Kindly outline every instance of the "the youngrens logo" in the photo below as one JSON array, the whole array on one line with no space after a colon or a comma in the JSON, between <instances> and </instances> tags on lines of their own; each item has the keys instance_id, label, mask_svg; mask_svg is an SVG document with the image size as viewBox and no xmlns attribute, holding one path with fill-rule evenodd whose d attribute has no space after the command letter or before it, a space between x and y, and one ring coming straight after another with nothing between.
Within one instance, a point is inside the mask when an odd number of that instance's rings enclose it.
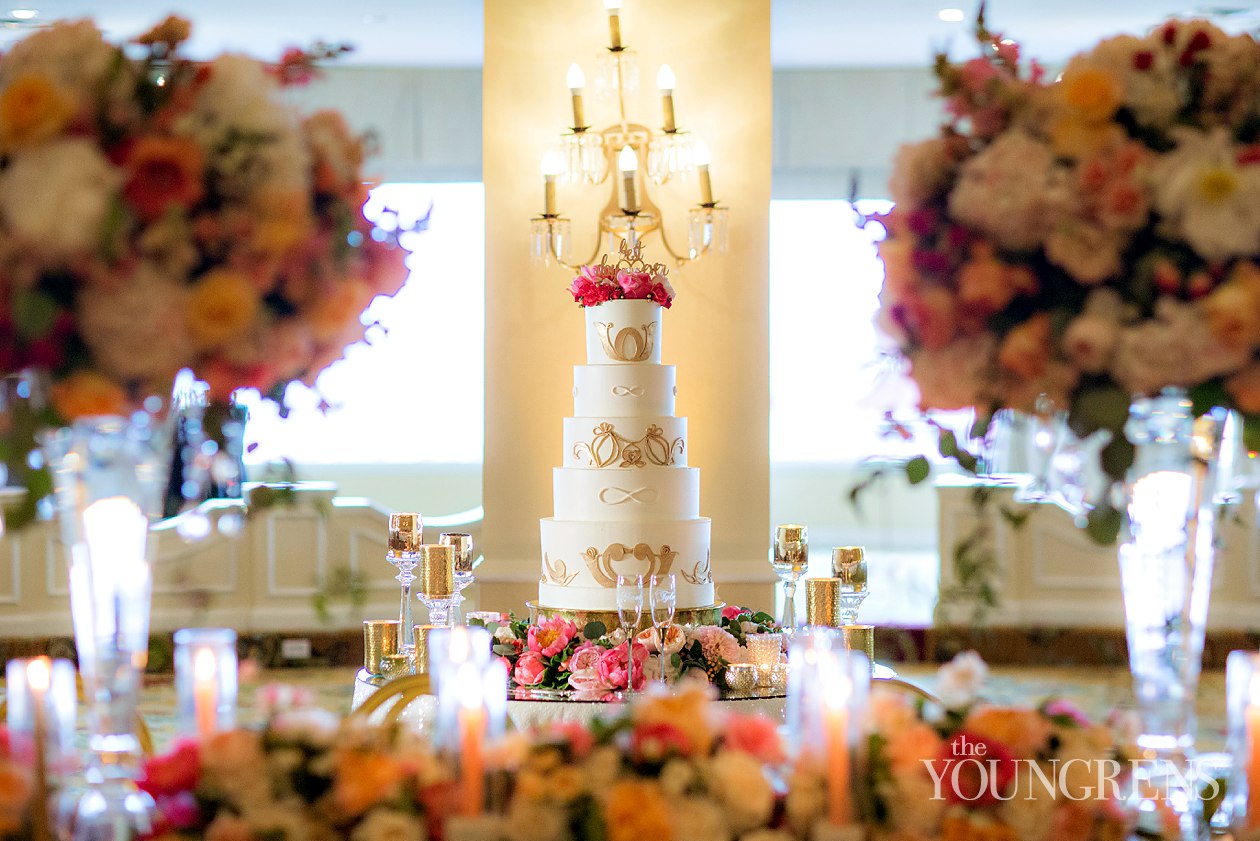
<instances>
[{"instance_id":1,"label":"the youngrens logo","mask_svg":"<svg viewBox=\"0 0 1260 841\"><path fill-rule=\"evenodd\" d=\"M958 734L948 743L946 756L922 760L933 783L933 799L979 806L1014 800L1063 799L1077 801L1108 799L1119 801L1126 797L1125 785L1147 763L1137 759L1126 762L1111 758L1017 759L1000 743L964 732ZM1220 782L1211 776L1196 774L1193 768L1184 772L1170 766L1160 766L1164 785L1184 791L1196 791L1205 800L1215 799L1220 793Z\"/></svg>"}]
</instances>

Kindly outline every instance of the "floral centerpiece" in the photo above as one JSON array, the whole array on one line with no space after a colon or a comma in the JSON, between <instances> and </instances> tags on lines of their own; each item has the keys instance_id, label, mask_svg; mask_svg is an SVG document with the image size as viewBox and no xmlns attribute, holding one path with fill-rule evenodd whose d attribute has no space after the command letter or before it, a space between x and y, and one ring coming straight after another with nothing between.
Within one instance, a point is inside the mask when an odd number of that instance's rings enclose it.
<instances>
[{"instance_id":1,"label":"floral centerpiece","mask_svg":"<svg viewBox=\"0 0 1260 841\"><path fill-rule=\"evenodd\" d=\"M374 296L395 294L407 276L396 234L377 229L362 216L367 191L362 168L367 146L335 111L301 115L282 101L281 86L310 78L314 56L293 50L274 66L232 53L204 63L185 58L181 50L190 33L189 22L173 17L128 44L110 44L90 21L62 22L29 35L0 55L0 379L35 370L49 379L47 424L64 423L80 416L124 413L151 395L167 397L176 372L187 367L208 384L210 400L224 401L237 388L255 388L277 400L294 379L309 383L365 331L359 316Z\"/></svg>"},{"instance_id":2,"label":"floral centerpiece","mask_svg":"<svg viewBox=\"0 0 1260 841\"><path fill-rule=\"evenodd\" d=\"M686 681L670 693L640 696L614 718L583 724L563 722L509 734L485 754L498 829L486 828L484 841L642 841L804 841L827 808L827 793L822 777L791 762L777 722L712 702L713 690L699 681ZM976 699L986 667L973 655L965 655L941 670L942 706L918 704L890 690L876 689L867 721L865 759L855 780L867 840L876 841L1120 841L1130 825L1109 789L1096 783L1098 772L1117 759L1111 728L1092 724L1072 704L1052 699L1036 707L991 705ZM201 742L185 741L147 763L144 787L157 798L163 819L154 836L166 839L350 838L356 841L442 839L455 802L452 757L434 753L423 738L396 728L376 728L307 710L275 713L261 732L240 730L216 734ZM977 757L955 774L964 748Z\"/></svg>"},{"instance_id":3,"label":"floral centerpiece","mask_svg":"<svg viewBox=\"0 0 1260 841\"><path fill-rule=\"evenodd\" d=\"M601 622L593 622L580 629L574 622L557 617L542 619L535 624L505 616L502 622L473 620L491 630L494 638L494 653L503 659L516 686L553 690L571 690L601 698L628 687L626 634L620 629L609 632ZM749 634L777 633L780 629L769 614L731 605L724 608L717 626L670 626L662 649L656 629L648 628L636 635L633 644L635 690L641 689L648 677L660 677L663 657L669 659L667 674L674 673L681 679L693 672L720 686L727 667L733 663L750 662L745 642ZM649 654L659 655L649 662Z\"/></svg>"},{"instance_id":4,"label":"floral centerpiece","mask_svg":"<svg viewBox=\"0 0 1260 841\"><path fill-rule=\"evenodd\" d=\"M1017 44L985 29L982 16L977 25L982 55L959 64L938 56L936 73L949 117L938 136L899 150L890 186L895 207L884 219L888 235L878 248L887 270L878 319L907 361L924 409L975 408L983 419L1002 407L1033 412L1038 403L1068 410L1071 429L1081 437L1103 429L1111 434L1100 464L1111 479L1123 478L1134 453L1122 432L1131 398L1173 387L1188 389L1198 411L1220 405L1244 413L1248 447L1260 450L1260 166L1260 45L1251 35L1229 35L1205 20L1167 21L1144 36L1116 36L1071 59L1059 79L1050 78L1036 62L1023 62Z\"/></svg>"}]
</instances>

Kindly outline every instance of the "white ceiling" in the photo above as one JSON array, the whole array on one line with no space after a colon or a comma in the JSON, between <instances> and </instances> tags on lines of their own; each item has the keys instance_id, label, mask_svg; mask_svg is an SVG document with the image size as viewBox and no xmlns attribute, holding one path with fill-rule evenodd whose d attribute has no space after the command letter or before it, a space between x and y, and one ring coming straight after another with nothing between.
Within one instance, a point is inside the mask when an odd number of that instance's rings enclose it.
<instances>
[{"instance_id":1,"label":"white ceiling","mask_svg":"<svg viewBox=\"0 0 1260 841\"><path fill-rule=\"evenodd\" d=\"M39 9L41 19L91 16L115 38L137 34L170 11L182 13L195 21L194 54L211 54L225 49L242 50L264 57L277 55L286 46L308 44L320 39L351 42L357 49L345 62L376 65L479 66L482 59L482 4L474 0L95 0L0 0L0 18L21 3ZM935 50L951 44L955 55L966 55L970 48L970 23L944 24L936 16L943 6L959 6L971 17L975 0L772 0L772 56L776 67L881 66L924 66ZM1023 43L1027 54L1055 64L1103 36L1123 31L1138 32L1172 14L1195 14L1224 9L1229 13L1217 19L1233 30L1260 26L1260 0L989 0L989 26ZM602 3L592 0L591 38L603 37ZM634 15L634 0L625 0L624 16Z\"/></svg>"}]
</instances>

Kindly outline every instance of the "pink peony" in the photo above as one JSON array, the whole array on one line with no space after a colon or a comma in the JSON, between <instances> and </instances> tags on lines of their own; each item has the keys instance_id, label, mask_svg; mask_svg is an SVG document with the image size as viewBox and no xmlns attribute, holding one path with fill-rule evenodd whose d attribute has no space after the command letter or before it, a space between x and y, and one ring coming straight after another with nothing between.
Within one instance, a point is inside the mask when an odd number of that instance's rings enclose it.
<instances>
[{"instance_id":1,"label":"pink peony","mask_svg":"<svg viewBox=\"0 0 1260 841\"><path fill-rule=\"evenodd\" d=\"M544 620L528 628L527 639L529 650L545 658L549 658L562 653L576 634L578 629L575 623L557 617Z\"/></svg>"},{"instance_id":2,"label":"pink peony","mask_svg":"<svg viewBox=\"0 0 1260 841\"><path fill-rule=\"evenodd\" d=\"M620 286L626 299L648 299L653 297L653 278L648 272L641 272L619 271L616 276L617 282Z\"/></svg>"},{"instance_id":3,"label":"pink peony","mask_svg":"<svg viewBox=\"0 0 1260 841\"><path fill-rule=\"evenodd\" d=\"M542 683L546 672L546 665L541 656L532 650L521 655L516 664L513 677L517 684L523 686L536 686Z\"/></svg>"},{"instance_id":4,"label":"pink peony","mask_svg":"<svg viewBox=\"0 0 1260 841\"><path fill-rule=\"evenodd\" d=\"M774 764L783 762L785 758L782 741L776 724L766 717L757 715L732 714L726 717L723 739L729 748L745 752L763 764Z\"/></svg>"},{"instance_id":5,"label":"pink peony","mask_svg":"<svg viewBox=\"0 0 1260 841\"><path fill-rule=\"evenodd\" d=\"M626 662L626 647L622 645L604 651L596 667L596 671L601 681L605 683L612 689L625 688L627 683ZM633 648L635 685L631 688L641 690L645 683L645 676L643 667L648 655L647 649L641 645L635 644Z\"/></svg>"},{"instance_id":6,"label":"pink peony","mask_svg":"<svg viewBox=\"0 0 1260 841\"><path fill-rule=\"evenodd\" d=\"M722 609L722 618L728 620L733 620L741 615L750 611L746 608L734 605L728 605Z\"/></svg>"}]
</instances>

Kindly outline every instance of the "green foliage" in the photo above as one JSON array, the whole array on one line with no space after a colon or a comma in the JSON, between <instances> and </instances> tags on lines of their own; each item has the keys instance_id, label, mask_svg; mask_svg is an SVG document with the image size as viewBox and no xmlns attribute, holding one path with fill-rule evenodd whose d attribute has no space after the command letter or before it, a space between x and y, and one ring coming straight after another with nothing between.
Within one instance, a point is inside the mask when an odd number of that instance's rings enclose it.
<instances>
[{"instance_id":1,"label":"green foliage","mask_svg":"<svg viewBox=\"0 0 1260 841\"><path fill-rule=\"evenodd\" d=\"M583 628L582 633L587 640L597 640L608 633L606 626L602 622L596 621L591 621Z\"/></svg>"},{"instance_id":2,"label":"green foliage","mask_svg":"<svg viewBox=\"0 0 1260 841\"><path fill-rule=\"evenodd\" d=\"M1088 513L1086 527L1086 533L1092 540L1101 545L1109 545L1115 542L1122 527L1124 518L1122 513L1108 503L1100 503Z\"/></svg>"},{"instance_id":3,"label":"green foliage","mask_svg":"<svg viewBox=\"0 0 1260 841\"><path fill-rule=\"evenodd\" d=\"M366 604L368 596L366 576L360 572L352 570L348 567L342 566L333 569L329 576L318 584L318 588L312 599L313 607L320 622L327 623L332 619L330 607L333 603L343 601L347 603L351 609L358 610Z\"/></svg>"},{"instance_id":4,"label":"green foliage","mask_svg":"<svg viewBox=\"0 0 1260 841\"><path fill-rule=\"evenodd\" d=\"M917 456L905 462L905 471L908 481L913 485L919 484L926 480L930 475L931 468L928 459L923 456Z\"/></svg>"}]
</instances>

